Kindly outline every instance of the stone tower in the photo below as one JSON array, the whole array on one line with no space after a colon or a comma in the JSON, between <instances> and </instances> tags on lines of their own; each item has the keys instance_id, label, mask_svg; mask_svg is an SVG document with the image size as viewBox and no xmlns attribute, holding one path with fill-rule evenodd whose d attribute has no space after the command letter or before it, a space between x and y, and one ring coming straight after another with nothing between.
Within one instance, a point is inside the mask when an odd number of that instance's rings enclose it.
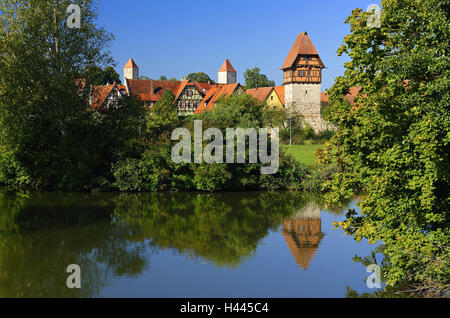
<instances>
[{"instance_id":1,"label":"stone tower","mask_svg":"<svg viewBox=\"0 0 450 318\"><path fill-rule=\"evenodd\" d=\"M126 83L126 79L138 79L139 75L139 68L132 58L130 58L124 67L124 84Z\"/></svg>"},{"instance_id":2,"label":"stone tower","mask_svg":"<svg viewBox=\"0 0 450 318\"><path fill-rule=\"evenodd\" d=\"M283 84L285 87L285 100L286 110L292 114L299 114L303 116L304 121L312 127L316 133L326 130L328 125L321 117L321 93L322 71L325 67L307 32L299 34L292 47L281 69L283 70Z\"/></svg>"},{"instance_id":3,"label":"stone tower","mask_svg":"<svg viewBox=\"0 0 450 318\"><path fill-rule=\"evenodd\" d=\"M236 83L237 79L237 73L235 69L233 67L228 59L226 59L224 63L218 72L218 84L232 84Z\"/></svg>"}]
</instances>

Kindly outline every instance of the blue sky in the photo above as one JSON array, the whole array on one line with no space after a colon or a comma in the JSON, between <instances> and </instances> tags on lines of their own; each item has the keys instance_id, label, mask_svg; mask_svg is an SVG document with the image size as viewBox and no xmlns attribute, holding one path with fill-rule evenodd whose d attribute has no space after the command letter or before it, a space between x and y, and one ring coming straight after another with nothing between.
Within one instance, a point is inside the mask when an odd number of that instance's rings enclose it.
<instances>
[{"instance_id":1,"label":"blue sky","mask_svg":"<svg viewBox=\"0 0 450 318\"><path fill-rule=\"evenodd\" d=\"M122 76L123 72L122 67L131 56L140 68L140 74L157 79L161 75L180 78L192 72L206 72L212 79L217 80L217 72L227 57L238 72L238 81L244 84L243 73L247 68L257 67L278 85L282 85L282 73L280 68L299 33L307 31L327 68L323 74L322 90L330 88L334 82L334 78L343 74L344 70L343 66L348 57L338 57L336 53L345 35L349 33L349 26L343 23L353 9L359 7L365 9L371 4L379 4L378 0L250 0L231 0L221 1L213 0L167 1L145 0L99 0L99 23L116 36L111 52L117 64L116 69Z\"/></svg>"}]
</instances>

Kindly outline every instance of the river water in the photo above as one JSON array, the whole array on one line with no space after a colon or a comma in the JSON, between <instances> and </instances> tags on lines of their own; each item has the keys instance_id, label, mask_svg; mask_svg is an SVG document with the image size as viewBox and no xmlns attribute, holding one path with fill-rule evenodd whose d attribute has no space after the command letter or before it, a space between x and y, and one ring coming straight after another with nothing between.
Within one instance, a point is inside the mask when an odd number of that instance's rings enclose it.
<instances>
[{"instance_id":1,"label":"river water","mask_svg":"<svg viewBox=\"0 0 450 318\"><path fill-rule=\"evenodd\" d=\"M346 286L360 293L375 291L366 286L367 271L365 266L353 260L355 256L368 256L374 247L365 241L358 243L338 229L334 229L333 222L344 220L347 209L356 207L357 199L340 208L322 209L320 196L289 192L241 192L208 194L198 193L119 194L36 193L17 195L0 193L0 297L289 297L346 297ZM80 269L81 289L67 288L67 266L77 264Z\"/></svg>"}]
</instances>

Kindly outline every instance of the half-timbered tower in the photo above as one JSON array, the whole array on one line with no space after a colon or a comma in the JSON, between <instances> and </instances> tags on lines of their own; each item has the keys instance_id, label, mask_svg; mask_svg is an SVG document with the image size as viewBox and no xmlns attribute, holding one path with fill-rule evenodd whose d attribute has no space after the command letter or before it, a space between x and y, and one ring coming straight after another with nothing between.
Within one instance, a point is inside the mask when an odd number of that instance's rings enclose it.
<instances>
[{"instance_id":1,"label":"half-timbered tower","mask_svg":"<svg viewBox=\"0 0 450 318\"><path fill-rule=\"evenodd\" d=\"M327 125L321 116L321 93L322 71L325 67L307 32L299 34L292 47L281 69L283 70L283 84L285 87L285 105L288 112L303 115L304 121L310 125L317 133L327 129Z\"/></svg>"}]
</instances>

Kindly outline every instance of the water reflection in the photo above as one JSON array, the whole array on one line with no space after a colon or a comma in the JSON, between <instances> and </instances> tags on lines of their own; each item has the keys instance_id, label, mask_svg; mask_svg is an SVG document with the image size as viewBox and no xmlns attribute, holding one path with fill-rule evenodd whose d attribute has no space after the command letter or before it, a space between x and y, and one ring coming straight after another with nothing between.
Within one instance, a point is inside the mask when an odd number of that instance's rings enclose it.
<instances>
[{"instance_id":1,"label":"water reflection","mask_svg":"<svg viewBox=\"0 0 450 318\"><path fill-rule=\"evenodd\" d=\"M108 199L81 195L63 195L49 194L47 195L34 195L30 197L19 197L3 196L1 213L8 216L0 242L0 297L86 297L97 295L104 286L108 285L114 276L136 276L148 267L150 259L146 256L150 247L143 242L131 242L123 238L129 233L129 228L111 224L111 215L113 208ZM82 270L82 290L71 290L66 287L66 269L69 264L79 264ZM10 207L15 207L14 214L10 214Z\"/></svg>"},{"instance_id":2,"label":"water reflection","mask_svg":"<svg viewBox=\"0 0 450 318\"><path fill-rule=\"evenodd\" d=\"M321 241L320 216L306 198L296 193L236 193L202 194L197 193L116 195L112 194L93 195L75 194L34 194L23 196L0 193L0 297L87 297L98 296L101 290L112 283L119 277L134 278L151 269L152 257L160 251L170 249L190 259L201 258L218 267L235 268L254 254L262 239L272 231L276 231L285 220L283 233L295 243L288 243L300 265L307 267L313 251ZM82 290L73 290L66 288L66 269L69 264L79 264L82 272Z\"/></svg>"},{"instance_id":3,"label":"water reflection","mask_svg":"<svg viewBox=\"0 0 450 318\"><path fill-rule=\"evenodd\" d=\"M319 247L320 242L324 236L321 229L321 210L319 205L314 202L309 202L306 206L297 212L294 216L283 222L283 227L282 234L291 252L299 267L306 270L310 265L311 262Z\"/></svg>"}]
</instances>

